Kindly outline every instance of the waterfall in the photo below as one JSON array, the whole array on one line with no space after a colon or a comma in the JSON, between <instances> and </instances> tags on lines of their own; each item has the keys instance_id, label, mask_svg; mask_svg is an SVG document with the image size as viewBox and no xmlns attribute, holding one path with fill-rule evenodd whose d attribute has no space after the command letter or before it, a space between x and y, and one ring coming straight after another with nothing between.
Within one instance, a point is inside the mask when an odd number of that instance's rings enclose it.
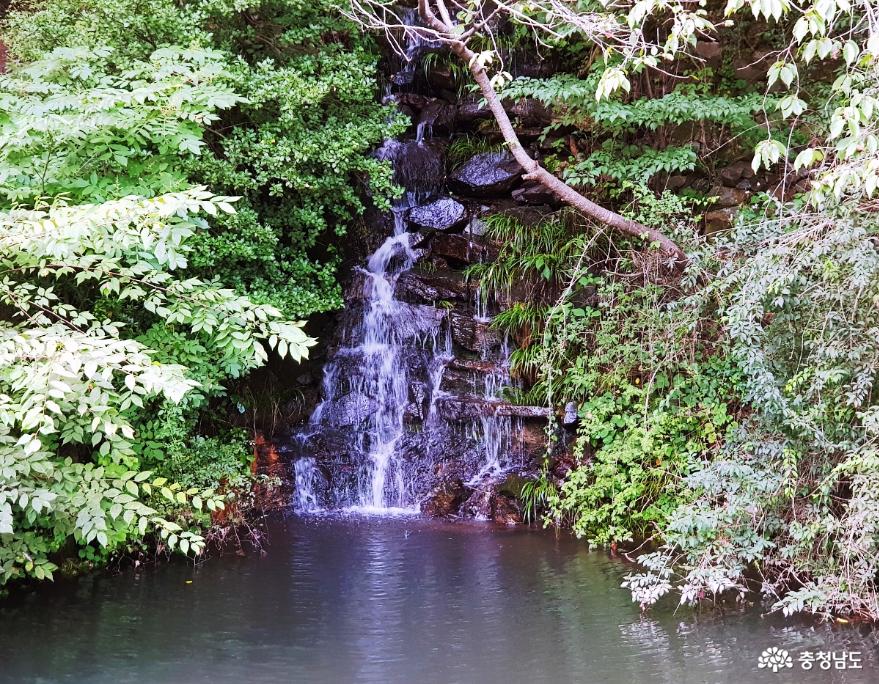
<instances>
[{"instance_id":1,"label":"waterfall","mask_svg":"<svg viewBox=\"0 0 879 684\"><path fill-rule=\"evenodd\" d=\"M514 436L518 434L521 422L508 415L500 415L495 411L484 411L479 417L478 423L474 424L471 431L472 438L480 443L484 452L484 457L478 472L467 484L475 486L499 476L515 464L508 461L508 455L516 452L513 442ZM512 384L509 368L510 351L508 338L504 336L497 358L493 359L485 350L481 355L481 361L493 362L482 375L482 397L488 406L494 406L502 402L502 390ZM474 317L476 321L486 323L492 320L489 303L491 295L481 286L475 288L474 299Z\"/></svg>"},{"instance_id":2,"label":"waterfall","mask_svg":"<svg viewBox=\"0 0 879 684\"><path fill-rule=\"evenodd\" d=\"M478 285L475 289L462 275L462 266L483 252L481 238L461 235L469 215L463 204L448 194L443 146L434 140L432 126L422 120L415 128L414 139L389 139L375 154L393 166L394 181L406 191L392 209L393 228L355 273L346 295L346 306L322 373L321 398L306 427L293 436L295 481L294 510L303 513L337 509L377 514L415 512L436 491L456 487L461 506L473 515L486 516L494 485L524 461L517 409L502 398L502 389L510 383L508 345L490 328L493 304ZM423 259L441 238L459 243L457 272L441 258ZM410 44L401 79L392 79L398 86L413 79L415 58L429 43ZM445 221L454 216L448 228L431 228L430 219ZM413 221L414 208L428 225ZM372 227L377 230L388 224L378 219ZM448 277L459 285L442 285ZM436 268L446 269L445 274L433 274ZM463 507L464 499L479 501ZM462 221L453 212L464 212Z\"/></svg>"},{"instance_id":3,"label":"waterfall","mask_svg":"<svg viewBox=\"0 0 879 684\"><path fill-rule=\"evenodd\" d=\"M413 236L405 230L401 206L394 211L394 231L369 258L365 268L360 270L364 298L362 319L350 336L350 343L340 348L325 369L323 384L323 400L313 413L310 423L312 430L356 425L350 436L355 450L361 457L355 492L343 503L365 510L393 510L411 507L414 503L408 495L403 465L398 457L398 447L404 432L404 412L409 399L410 387L409 369L405 359L409 345L431 347L437 338L439 321L435 313L427 314L427 320L418 319L420 311L396 299L394 292L397 277L411 268L417 256L411 245ZM345 396L346 411L339 415L339 405L327 410Z\"/></svg>"},{"instance_id":4,"label":"waterfall","mask_svg":"<svg viewBox=\"0 0 879 684\"><path fill-rule=\"evenodd\" d=\"M312 457L303 457L294 461L294 478L295 486L293 507L296 512L305 513L313 513L321 510L318 499L317 490L319 475L316 465L316 459Z\"/></svg>"}]
</instances>

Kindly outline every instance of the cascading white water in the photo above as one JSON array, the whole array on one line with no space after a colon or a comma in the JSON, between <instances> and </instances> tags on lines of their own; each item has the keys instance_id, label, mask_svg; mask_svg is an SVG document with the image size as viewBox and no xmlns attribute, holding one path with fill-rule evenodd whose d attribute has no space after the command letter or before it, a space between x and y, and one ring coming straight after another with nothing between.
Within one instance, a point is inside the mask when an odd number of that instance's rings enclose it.
<instances>
[{"instance_id":1,"label":"cascading white water","mask_svg":"<svg viewBox=\"0 0 879 684\"><path fill-rule=\"evenodd\" d=\"M427 434L449 435L456 431L436 410L438 398L478 403L481 412L463 426L465 441L458 446L472 455L464 475L467 486L481 492L518 464L513 457L521 451L514 442L521 421L497 410L509 406L502 398L502 388L510 383L508 344L484 348L473 372L475 394L451 395L441 389L444 370L454 357L449 314L440 307L408 303L396 297L398 279L417 263L419 252L412 247L417 236L406 231L403 205L394 212L394 231L369 257L365 267L359 271L360 304L342 331L342 343L324 368L322 400L311 416L310 431L302 437L304 445L310 437L327 432L339 433L345 454L336 469L341 473L353 471L353 476L336 477L330 488L333 507L372 513L415 512L425 491L421 480L427 472L413 465L413 446L405 441L419 430L406 424L407 414ZM296 509L303 512L320 510L318 484L326 484L314 458L306 457L296 461ZM450 456L441 449L430 451L426 441L415 447L415 460L435 464ZM491 318L488 296L475 301L474 319L484 326ZM418 190L408 192L406 204L419 200Z\"/></svg>"},{"instance_id":2,"label":"cascading white water","mask_svg":"<svg viewBox=\"0 0 879 684\"><path fill-rule=\"evenodd\" d=\"M323 400L313 413L310 423L315 432L325 428L345 427L359 462L354 491L342 499L347 506L373 512L406 510L418 504L411 496L404 464L399 457L400 442L404 435L404 414L413 399L416 403L425 397L410 397L413 385L407 360L413 349L422 351L430 378L429 385L424 391L432 395L449 355L450 343L447 327L441 331L442 313L431 307L420 307L400 301L395 295L396 282L401 274L411 269L418 256L412 245L413 235L406 232L402 208L398 207L394 214L394 231L369 258L365 269L361 269L363 294L362 319L351 333L349 344L340 348L325 369L323 384ZM346 399L340 409L340 396Z\"/></svg>"},{"instance_id":3,"label":"cascading white water","mask_svg":"<svg viewBox=\"0 0 879 684\"><path fill-rule=\"evenodd\" d=\"M312 457L301 457L294 462L294 474L295 486L293 507L295 511L302 513L313 513L321 510L316 490L318 485L319 477L316 465L316 460Z\"/></svg>"},{"instance_id":4,"label":"cascading white water","mask_svg":"<svg viewBox=\"0 0 879 684\"><path fill-rule=\"evenodd\" d=\"M416 143L420 144L424 142L425 137L430 137L432 134L432 124L427 121L422 121L417 124L416 129Z\"/></svg>"},{"instance_id":5,"label":"cascading white water","mask_svg":"<svg viewBox=\"0 0 879 684\"><path fill-rule=\"evenodd\" d=\"M403 433L403 412L408 396L407 376L401 357L403 338L400 334L401 326L400 318L409 312L394 296L395 275L410 269L417 257L409 244L411 237L406 231L401 214L396 212L394 232L368 260L366 272L370 278L369 299L363 323L363 342L361 346L366 366L364 370L362 391L375 399L376 409L369 414L367 429L360 433L363 443L363 450L372 461L369 490L361 494L360 506L377 508L403 508L405 499L404 483L401 471L394 459L396 446ZM396 269L388 269L394 259L398 262Z\"/></svg>"},{"instance_id":6,"label":"cascading white water","mask_svg":"<svg viewBox=\"0 0 879 684\"><path fill-rule=\"evenodd\" d=\"M428 139L432 134L431 123L423 121L416 125L415 140L387 140L375 155L393 165L395 182L407 191L393 210L393 232L368 258L364 268L357 269L334 348L324 370L321 401L312 414L308 427L295 438L298 458L295 462L296 490L293 507L302 513L335 508L382 514L415 511L441 477L456 478L483 496L490 496L490 485L514 465L509 454L518 420L500 413L502 387L510 381L507 346L482 349L481 364L468 356L472 347L457 348L474 378L461 389L460 362L450 390L442 389L445 368L454 360L452 334L454 301L437 301L445 296L406 295L406 282L421 253L415 245L433 244L430 232L417 234L407 232L406 218L409 210L445 196L445 165L440 146ZM416 38L397 86L414 76L414 58L426 44ZM491 320L488 298L477 293L475 320L482 327ZM443 409L448 403L477 408L477 415L451 418ZM413 278L429 287L431 269L421 269ZM451 461L455 464L448 476L444 470ZM465 252L468 258L472 245L468 242Z\"/></svg>"},{"instance_id":7,"label":"cascading white water","mask_svg":"<svg viewBox=\"0 0 879 684\"><path fill-rule=\"evenodd\" d=\"M515 453L512 442L520 426L519 421L510 416L485 411L471 429L471 436L481 444L483 451L483 459L478 471L468 483L475 486L498 477L515 465L507 460L510 453ZM482 396L488 406L502 400L502 390L511 384L509 365L510 352L508 339L504 337L496 362L482 377ZM474 319L483 323L492 321L489 307L490 295L483 291L483 287L476 287L474 297ZM483 361L491 360L486 350L483 350L481 357Z\"/></svg>"}]
</instances>

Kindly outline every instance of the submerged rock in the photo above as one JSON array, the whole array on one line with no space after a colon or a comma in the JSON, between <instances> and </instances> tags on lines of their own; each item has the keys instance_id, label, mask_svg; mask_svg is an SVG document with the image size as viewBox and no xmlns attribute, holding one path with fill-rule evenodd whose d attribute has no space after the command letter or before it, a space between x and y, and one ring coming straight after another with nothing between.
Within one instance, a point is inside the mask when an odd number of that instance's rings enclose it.
<instances>
[{"instance_id":1,"label":"submerged rock","mask_svg":"<svg viewBox=\"0 0 879 684\"><path fill-rule=\"evenodd\" d=\"M477 154L455 170L449 178L449 184L452 189L465 195L479 197L490 197L509 193L518 182L523 174L523 169L510 153L506 151Z\"/></svg>"},{"instance_id":2,"label":"submerged rock","mask_svg":"<svg viewBox=\"0 0 879 684\"><path fill-rule=\"evenodd\" d=\"M411 225L423 229L432 229L442 231L454 231L463 228L469 217L464 205L450 197L445 197L426 204L415 207L410 212L408 218Z\"/></svg>"},{"instance_id":3,"label":"submerged rock","mask_svg":"<svg viewBox=\"0 0 879 684\"><path fill-rule=\"evenodd\" d=\"M522 512L519 502L515 496L499 493L492 498L491 505L491 519L496 523L508 525L514 525L522 522Z\"/></svg>"}]
</instances>

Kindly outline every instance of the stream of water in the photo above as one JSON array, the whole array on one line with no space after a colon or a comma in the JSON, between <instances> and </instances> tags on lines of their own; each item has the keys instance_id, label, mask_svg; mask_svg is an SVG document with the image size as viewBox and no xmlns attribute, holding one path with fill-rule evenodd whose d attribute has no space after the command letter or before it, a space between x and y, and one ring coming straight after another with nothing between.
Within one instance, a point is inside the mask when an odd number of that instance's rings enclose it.
<instances>
[{"instance_id":1,"label":"stream of water","mask_svg":"<svg viewBox=\"0 0 879 684\"><path fill-rule=\"evenodd\" d=\"M13 684L81 683L176 683L417 684L567 683L600 684L814 682L866 683L879 681L875 634L863 627L787 621L777 616L761 617L759 608L697 613L667 605L643 616L618 584L627 566L564 535L472 523L450 524L403 517L318 516L274 521L271 528L269 554L207 561L196 567L180 562L126 571L116 576L93 576L9 598L0 608L0 682ZM802 670L801 656L816 652L856 653L862 669ZM795 665L776 674L756 667L761 651L774 646L788 650Z\"/></svg>"}]
</instances>

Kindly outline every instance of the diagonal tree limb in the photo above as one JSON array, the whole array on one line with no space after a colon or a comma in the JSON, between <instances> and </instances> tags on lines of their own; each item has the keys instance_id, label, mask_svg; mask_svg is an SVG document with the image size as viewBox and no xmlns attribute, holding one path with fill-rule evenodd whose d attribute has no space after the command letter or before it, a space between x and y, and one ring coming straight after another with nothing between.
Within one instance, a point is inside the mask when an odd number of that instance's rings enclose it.
<instances>
[{"instance_id":1,"label":"diagonal tree limb","mask_svg":"<svg viewBox=\"0 0 879 684\"><path fill-rule=\"evenodd\" d=\"M627 218L595 203L548 171L529 155L523 147L505 109L484 68L476 58L476 54L463 42L455 36L454 25L437 16L430 6L429 0L418 0L419 15L426 26L444 37L452 52L467 65L498 125L502 135L513 156L525 171L525 178L539 183L561 201L576 209L585 215L622 233L637 238L644 238L659 245L662 250L674 259L676 265L681 266L687 264L687 257L681 248L664 233ZM443 0L437 0L441 16L448 17Z\"/></svg>"}]
</instances>

